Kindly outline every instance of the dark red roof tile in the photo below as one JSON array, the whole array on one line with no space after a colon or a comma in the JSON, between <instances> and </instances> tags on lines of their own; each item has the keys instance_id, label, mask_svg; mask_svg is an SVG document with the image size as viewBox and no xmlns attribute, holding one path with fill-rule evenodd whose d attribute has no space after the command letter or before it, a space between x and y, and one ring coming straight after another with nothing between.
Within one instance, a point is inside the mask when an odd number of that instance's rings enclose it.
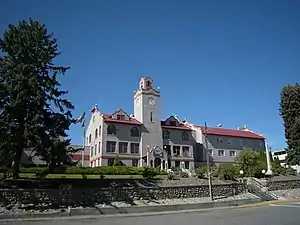
<instances>
[{"instance_id":1,"label":"dark red roof tile","mask_svg":"<svg viewBox=\"0 0 300 225\"><path fill-rule=\"evenodd\" d=\"M134 118L129 117L129 120L119 120L112 117L112 114L104 114L102 115L105 122L121 123L123 124L138 125L142 125L142 123L136 119Z\"/></svg>"},{"instance_id":2,"label":"dark red roof tile","mask_svg":"<svg viewBox=\"0 0 300 225\"><path fill-rule=\"evenodd\" d=\"M182 130L186 130L191 131L192 129L188 127L181 124L180 126L173 126L167 125L163 125L160 127L167 129L173 129Z\"/></svg>"},{"instance_id":3,"label":"dark red roof tile","mask_svg":"<svg viewBox=\"0 0 300 225\"><path fill-rule=\"evenodd\" d=\"M257 139L262 139L263 141L264 137L263 136L250 131L242 130L238 130L222 128L211 127L207 127L207 134L224 136L239 137ZM204 134L205 131L205 127L203 126L195 126L201 128L201 130Z\"/></svg>"}]
</instances>

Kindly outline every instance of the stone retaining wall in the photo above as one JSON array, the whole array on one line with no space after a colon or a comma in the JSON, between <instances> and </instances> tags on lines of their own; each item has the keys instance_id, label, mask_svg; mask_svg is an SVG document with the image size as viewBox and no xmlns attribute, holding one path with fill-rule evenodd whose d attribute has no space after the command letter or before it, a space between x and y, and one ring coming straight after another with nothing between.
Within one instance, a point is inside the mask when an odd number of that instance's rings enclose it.
<instances>
[{"instance_id":1,"label":"stone retaining wall","mask_svg":"<svg viewBox=\"0 0 300 225\"><path fill-rule=\"evenodd\" d=\"M22 207L29 206L43 208L53 208L71 206L89 206L89 207L105 203L108 204L114 201L121 201L132 202L135 200L141 200L145 199L150 200L171 198L190 198L209 197L208 185L194 186L162 187L137 187L115 188L72 188L72 185L65 185L58 189L0 189L0 206L5 207L13 207L17 206ZM227 197L247 192L246 191L246 185L241 183L235 183L231 184L213 185L213 192L214 196Z\"/></svg>"},{"instance_id":2,"label":"stone retaining wall","mask_svg":"<svg viewBox=\"0 0 300 225\"><path fill-rule=\"evenodd\" d=\"M300 188L300 179L298 180L289 180L273 181L269 181L267 182L267 186L269 191L279 190L296 189Z\"/></svg>"}]
</instances>

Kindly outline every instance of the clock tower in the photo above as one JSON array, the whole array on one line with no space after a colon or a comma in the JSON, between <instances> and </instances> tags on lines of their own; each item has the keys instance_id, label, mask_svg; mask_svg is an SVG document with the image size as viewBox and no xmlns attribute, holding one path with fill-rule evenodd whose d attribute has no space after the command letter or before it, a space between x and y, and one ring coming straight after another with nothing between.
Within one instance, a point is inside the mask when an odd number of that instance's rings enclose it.
<instances>
[{"instance_id":1,"label":"clock tower","mask_svg":"<svg viewBox=\"0 0 300 225\"><path fill-rule=\"evenodd\" d=\"M139 120L143 125L141 133L141 139L140 148L142 152L142 156L149 156L147 159L148 166L158 166L159 162L158 156L155 156L155 154L161 152L162 154L160 158L162 164L164 159L162 133L160 115L160 91L153 88L153 80L148 77L141 77L139 85L139 89L135 92L134 97L134 115L135 119Z\"/></svg>"}]
</instances>

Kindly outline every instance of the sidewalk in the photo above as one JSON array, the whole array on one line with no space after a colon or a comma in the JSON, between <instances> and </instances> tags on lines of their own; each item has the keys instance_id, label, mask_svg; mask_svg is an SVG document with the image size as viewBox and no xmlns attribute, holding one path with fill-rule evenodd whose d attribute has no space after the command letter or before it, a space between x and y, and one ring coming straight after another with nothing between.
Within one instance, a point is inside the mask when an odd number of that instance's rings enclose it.
<instances>
[{"instance_id":1,"label":"sidewalk","mask_svg":"<svg viewBox=\"0 0 300 225\"><path fill-rule=\"evenodd\" d=\"M230 207L235 207L250 204L252 205L261 203L260 198L253 198L251 199L246 199L226 201L210 202L199 203L189 204L165 205L140 206L122 207L98 208L68 208L66 212L42 213L44 212L32 212L5 214L0 215L0 222L4 222L20 220L36 220L63 219L75 217L85 216L94 217L106 215L107 216L112 215L110 216L125 215L131 216L134 214L149 214L154 213L155 215L164 214L175 212L179 213L183 211L194 211L208 209Z\"/></svg>"}]
</instances>

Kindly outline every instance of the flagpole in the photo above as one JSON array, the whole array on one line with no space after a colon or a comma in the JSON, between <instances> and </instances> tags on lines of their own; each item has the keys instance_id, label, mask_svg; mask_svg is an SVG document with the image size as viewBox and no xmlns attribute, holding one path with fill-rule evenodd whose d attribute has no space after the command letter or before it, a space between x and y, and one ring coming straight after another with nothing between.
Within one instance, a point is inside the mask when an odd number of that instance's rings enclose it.
<instances>
[{"instance_id":1,"label":"flagpole","mask_svg":"<svg viewBox=\"0 0 300 225\"><path fill-rule=\"evenodd\" d=\"M85 144L86 146L85 139L86 139L85 136L86 131L85 124L85 116L82 123L83 127L83 143L82 158L82 167L84 167L84 163L85 149Z\"/></svg>"}]
</instances>

